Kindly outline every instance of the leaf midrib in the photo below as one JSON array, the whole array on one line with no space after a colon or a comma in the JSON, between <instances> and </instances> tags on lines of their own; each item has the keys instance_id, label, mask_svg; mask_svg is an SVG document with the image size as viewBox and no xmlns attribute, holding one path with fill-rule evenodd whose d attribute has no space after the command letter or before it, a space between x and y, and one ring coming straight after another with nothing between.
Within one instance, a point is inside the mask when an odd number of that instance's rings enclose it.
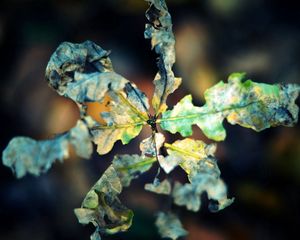
<instances>
[{"instance_id":1,"label":"leaf midrib","mask_svg":"<svg viewBox=\"0 0 300 240\"><path fill-rule=\"evenodd\" d=\"M199 159L203 158L203 156L199 154L194 153L183 149L168 143L165 143L164 146L169 149L183 154L186 155L187 155L194 158Z\"/></svg>"},{"instance_id":2,"label":"leaf midrib","mask_svg":"<svg viewBox=\"0 0 300 240\"><path fill-rule=\"evenodd\" d=\"M146 160L142 161L139 162L125 167L123 167L117 168L116 166L116 170L122 171L126 171L130 169L134 169L148 165L155 162L156 161L158 160L154 157L152 158L147 158Z\"/></svg>"},{"instance_id":3,"label":"leaf midrib","mask_svg":"<svg viewBox=\"0 0 300 240\"><path fill-rule=\"evenodd\" d=\"M156 121L158 123L170 121L174 121L184 119L186 119L201 118L206 116L207 115L222 113L227 111L231 111L232 110L245 108L253 104L258 103L263 101L253 101L255 102L251 102L245 105L232 107L222 109L218 111L205 112L201 113L200 112L196 114L189 114L182 116L171 117L165 118L161 118ZM199 108L198 111L202 109L205 105L202 107L197 107ZM171 109L170 111L172 111Z\"/></svg>"}]
</instances>

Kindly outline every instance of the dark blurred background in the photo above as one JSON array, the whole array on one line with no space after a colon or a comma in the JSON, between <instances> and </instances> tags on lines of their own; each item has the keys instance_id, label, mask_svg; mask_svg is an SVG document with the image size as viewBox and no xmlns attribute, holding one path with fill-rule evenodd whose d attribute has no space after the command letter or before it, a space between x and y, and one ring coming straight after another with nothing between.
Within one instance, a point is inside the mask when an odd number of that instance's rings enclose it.
<instances>
[{"instance_id":1,"label":"dark blurred background","mask_svg":"<svg viewBox=\"0 0 300 240\"><path fill-rule=\"evenodd\" d=\"M13 136L20 135L41 139L49 138L72 127L80 116L74 103L58 95L48 87L44 77L44 72L50 56L62 41L81 42L88 39L94 41L105 49L112 49L111 57L116 71L134 82L150 97L153 91L152 80L157 70L155 61L156 55L150 50L150 42L143 38L145 19L144 14L147 4L141 0L1 0L0 11L1 133L1 153ZM300 83L300 17L297 1L260 0L168 0L168 6L173 18L176 40L177 60L174 72L183 78L183 85L169 99L170 106L187 94L192 93L196 104L203 104L203 91L235 71L245 71L251 79L259 82L274 83ZM225 123L228 135L226 141L218 144L217 155L223 178L227 184L230 197L236 197L234 204L219 213L210 213L207 209L208 203L204 195L201 211L196 214L174 206L174 210L181 216L184 226L190 233L186 239L195 240L293 239L299 234L300 218L300 124L293 128L272 128L259 133ZM37 178L29 175L18 181L7 167L0 165L0 240L87 240L94 227L79 225L72 210L79 206L86 193L102 174L116 153L139 153L138 144L149 132L145 131L127 146L117 143L110 154L100 157L95 153L90 161L79 159L74 156L62 163L55 163L50 171ZM143 184L152 181L155 169L133 182L132 187L125 190L121 198L135 213L133 225L129 232L102 238L107 239L159 239L154 224L154 212L164 206L165 198L143 190ZM196 127L194 137L209 142ZM178 179L184 179L181 171L177 170L171 175ZM100 110L91 105L90 113L96 115ZM167 135L169 142L175 138Z\"/></svg>"}]
</instances>

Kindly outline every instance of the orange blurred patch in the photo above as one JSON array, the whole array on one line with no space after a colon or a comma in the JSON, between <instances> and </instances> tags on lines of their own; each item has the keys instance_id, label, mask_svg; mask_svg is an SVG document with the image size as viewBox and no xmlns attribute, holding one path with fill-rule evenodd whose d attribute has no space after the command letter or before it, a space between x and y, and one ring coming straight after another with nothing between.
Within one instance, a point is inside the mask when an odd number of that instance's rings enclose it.
<instances>
[{"instance_id":1,"label":"orange blurred patch","mask_svg":"<svg viewBox=\"0 0 300 240\"><path fill-rule=\"evenodd\" d=\"M110 111L110 107L109 109L108 105L111 99L109 96L105 96L105 97L102 103L98 102L89 102L85 103L85 105L87 108L87 115L91 116L93 119L101 124L105 124L105 122L103 118L101 116L101 112L106 112Z\"/></svg>"}]
</instances>

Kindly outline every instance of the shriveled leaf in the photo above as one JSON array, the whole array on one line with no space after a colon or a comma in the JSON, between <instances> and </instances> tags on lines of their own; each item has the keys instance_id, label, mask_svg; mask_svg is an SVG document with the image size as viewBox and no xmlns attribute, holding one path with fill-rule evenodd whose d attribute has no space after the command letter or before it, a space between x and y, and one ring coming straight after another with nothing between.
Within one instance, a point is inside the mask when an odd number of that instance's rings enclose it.
<instances>
[{"instance_id":1,"label":"shriveled leaf","mask_svg":"<svg viewBox=\"0 0 300 240\"><path fill-rule=\"evenodd\" d=\"M100 73L97 72L93 73L79 73L75 72L74 77L74 82L68 83L67 87L64 93L64 96L69 98L76 102L80 103L91 102L102 102L105 96L109 91L113 91L117 92L122 90L129 81L124 78L116 73L112 72L108 72Z\"/></svg>"},{"instance_id":2,"label":"shriveled leaf","mask_svg":"<svg viewBox=\"0 0 300 240\"><path fill-rule=\"evenodd\" d=\"M121 140L122 144L127 144L132 139L137 136L148 119L148 115L147 113L149 106L147 98L135 85L131 83L127 83L122 91L118 92L110 91L109 94L111 100L108 105L111 111L101 113L102 118L106 121L106 125L101 125L95 122L91 128L91 132L93 136L93 141L98 145L97 152L102 155L108 153L112 148L114 144L117 140Z\"/></svg>"},{"instance_id":3,"label":"shriveled leaf","mask_svg":"<svg viewBox=\"0 0 300 240\"><path fill-rule=\"evenodd\" d=\"M123 205L121 203L118 197L122 190L122 185L117 172L111 165L104 173L101 177L88 193L83 202L81 208L75 209L74 211L80 223L85 224L92 223L96 228L96 230L91 237L91 239L100 239L98 232L102 233L111 234L128 230L131 225L133 216L133 212L127 208Z\"/></svg>"},{"instance_id":4,"label":"shriveled leaf","mask_svg":"<svg viewBox=\"0 0 300 240\"><path fill-rule=\"evenodd\" d=\"M122 189L122 184L119 177L118 173L113 166L110 166L103 174L101 177L95 184L92 188L91 191L100 192L104 192L102 193L107 194L111 195L111 197L115 196L121 193ZM89 198L89 194L88 193L86 198ZM83 204L85 201L84 199Z\"/></svg>"},{"instance_id":5,"label":"shriveled leaf","mask_svg":"<svg viewBox=\"0 0 300 240\"><path fill-rule=\"evenodd\" d=\"M187 235L188 234L186 230L183 227L178 217L174 214L170 212L166 213L160 211L157 215L157 220L156 218L155 224L158 229L159 233L162 238L169 238L173 240L175 240L179 238L179 237L183 237Z\"/></svg>"},{"instance_id":6,"label":"shriveled leaf","mask_svg":"<svg viewBox=\"0 0 300 240\"><path fill-rule=\"evenodd\" d=\"M214 212L222 210L233 203L234 202L234 198L227 198L227 188L223 180L222 179L218 179L214 184L213 182L213 187L210 187L206 189L207 195L208 195L208 199L211 199L218 202L216 203L210 202L209 206L209 210L212 212Z\"/></svg>"},{"instance_id":7,"label":"shriveled leaf","mask_svg":"<svg viewBox=\"0 0 300 240\"><path fill-rule=\"evenodd\" d=\"M46 78L48 81L50 86L56 90L60 95L64 95L71 88L69 84L75 83L78 81L82 81L82 77L75 78L75 73L91 73L96 72L100 73L109 72L113 72L112 64L109 58L109 52L103 49L91 41L87 41L78 44L67 42L62 42L53 54L50 59L46 69ZM71 98L75 96L70 95Z\"/></svg>"},{"instance_id":8,"label":"shriveled leaf","mask_svg":"<svg viewBox=\"0 0 300 240\"><path fill-rule=\"evenodd\" d=\"M171 110L164 113L160 121L162 128L173 133L179 132L183 136L188 136L192 134L192 125L196 124L204 133L209 138L217 141L224 140L226 133L222 123L225 118L232 124L238 124L244 127L251 128L257 131L263 130L267 128L281 125L286 126L292 126L298 121L298 108L295 101L299 93L300 87L294 84L280 85L279 84L273 85L252 82L251 80L243 81L245 74L241 73L234 73L229 76L228 83L220 82L216 85L205 92L206 104L200 108L193 105L191 95L185 97Z\"/></svg>"},{"instance_id":9,"label":"shriveled leaf","mask_svg":"<svg viewBox=\"0 0 300 240\"><path fill-rule=\"evenodd\" d=\"M176 183L174 188L172 194L174 198L174 203L180 206L186 206L187 209L195 212L199 210L201 205L201 201L200 197L203 192L207 193L209 199L216 201L216 204L210 204L210 211L217 211L221 210L230 205L233 201L233 199L227 199L227 190L226 186L223 181L220 177L220 171L217 165L216 161L213 157L209 157L197 163L197 165L192 171L189 176L190 183L182 184Z\"/></svg>"},{"instance_id":10,"label":"shriveled leaf","mask_svg":"<svg viewBox=\"0 0 300 240\"><path fill-rule=\"evenodd\" d=\"M155 156L150 158L148 157L144 157L137 155L116 155L113 160L113 165L114 167L118 173L119 178L122 184L122 186L126 187L130 185L131 181L136 178L141 174L149 170L152 166L152 165L156 160Z\"/></svg>"},{"instance_id":11,"label":"shriveled leaf","mask_svg":"<svg viewBox=\"0 0 300 240\"><path fill-rule=\"evenodd\" d=\"M157 156L159 155L159 151L163 144L165 140L165 138L163 134L159 133L154 133L153 135L143 140L140 144L140 149L142 153L143 156Z\"/></svg>"},{"instance_id":12,"label":"shriveled leaf","mask_svg":"<svg viewBox=\"0 0 300 240\"><path fill-rule=\"evenodd\" d=\"M214 156L214 154L216 150L216 145L214 144L206 144L203 142L204 141L187 138L183 140L178 140L176 141L172 144L165 143L165 146L169 155L165 161L176 162L178 162L183 169L189 174L197 165L199 161L204 160L210 156Z\"/></svg>"},{"instance_id":13,"label":"shriveled leaf","mask_svg":"<svg viewBox=\"0 0 300 240\"><path fill-rule=\"evenodd\" d=\"M151 24L146 24L144 35L146 39L151 39L151 44L154 49L159 56L157 65L158 65L159 70L154 80L155 88L154 97L153 95L152 104L157 114L164 112L167 108L166 101L168 95L172 93L177 89L181 82L181 78L175 78L172 69L172 67L175 62L175 40L174 35L172 31L172 24L171 17L164 0L146 0L149 2L150 6L146 13L146 16L150 23Z\"/></svg>"},{"instance_id":14,"label":"shriveled leaf","mask_svg":"<svg viewBox=\"0 0 300 240\"><path fill-rule=\"evenodd\" d=\"M218 177L212 175L208 173L200 172L191 179L192 185L197 186L197 190L196 191L201 193L205 190L209 199L216 201L216 203L210 203L209 208L212 212L218 211L223 209L231 204L234 200L234 198L228 199L227 196L227 188L223 180Z\"/></svg>"},{"instance_id":15,"label":"shriveled leaf","mask_svg":"<svg viewBox=\"0 0 300 240\"><path fill-rule=\"evenodd\" d=\"M176 182L174 186L172 194L174 199L174 203L179 206L185 206L188 210L196 212L200 210L201 202L200 198L201 192L197 192L197 188L195 185L187 183L187 184L182 185L181 183L177 182Z\"/></svg>"},{"instance_id":16,"label":"shriveled leaf","mask_svg":"<svg viewBox=\"0 0 300 240\"><path fill-rule=\"evenodd\" d=\"M170 182L166 179L161 182L159 181L155 181L152 183L145 184L145 190L157 193L157 194L161 194L168 195L171 193L171 186Z\"/></svg>"},{"instance_id":17,"label":"shriveled leaf","mask_svg":"<svg viewBox=\"0 0 300 240\"><path fill-rule=\"evenodd\" d=\"M109 52L103 49L91 41L85 41L85 42L77 44L76 43L64 42L60 44L49 60L46 70L46 78L50 86L56 90L59 94L69 98L78 103L102 101L104 96L110 91L115 91L117 92L123 89L125 84L130 82L113 71L112 63L109 57Z\"/></svg>"},{"instance_id":18,"label":"shriveled leaf","mask_svg":"<svg viewBox=\"0 0 300 240\"><path fill-rule=\"evenodd\" d=\"M46 171L50 168L55 160L59 160L62 161L69 156L69 143L75 148L75 152L81 157L85 158L89 158L92 152L92 145L87 127L80 119L76 126L66 133L57 136L50 140L45 140L37 141L27 137L16 137L11 140L3 153L2 157L4 165L10 167L18 179L29 173L37 176Z\"/></svg>"},{"instance_id":19,"label":"shriveled leaf","mask_svg":"<svg viewBox=\"0 0 300 240\"><path fill-rule=\"evenodd\" d=\"M83 121L79 120L76 126L70 130L69 135L69 140L71 144L74 148L77 155L83 158L88 159L89 159L92 153L93 149L93 147L91 141L91 137L87 126Z\"/></svg>"}]
</instances>

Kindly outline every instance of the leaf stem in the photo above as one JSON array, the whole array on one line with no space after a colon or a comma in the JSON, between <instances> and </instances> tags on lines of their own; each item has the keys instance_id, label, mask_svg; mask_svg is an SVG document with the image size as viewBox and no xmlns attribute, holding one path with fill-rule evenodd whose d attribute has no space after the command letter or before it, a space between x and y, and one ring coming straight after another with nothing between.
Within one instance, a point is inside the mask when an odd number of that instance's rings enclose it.
<instances>
[{"instance_id":1,"label":"leaf stem","mask_svg":"<svg viewBox=\"0 0 300 240\"><path fill-rule=\"evenodd\" d=\"M237 106L225 108L217 111L205 112L200 112L195 114L191 114L182 116L178 116L165 118L161 118L156 120L157 124L158 123L169 121L175 121L183 119L201 118L211 114L216 114L232 110L245 108L253 104L255 104L260 102L262 101L254 101L242 106ZM198 107L198 110L202 110L200 109L204 107Z\"/></svg>"},{"instance_id":2,"label":"leaf stem","mask_svg":"<svg viewBox=\"0 0 300 240\"><path fill-rule=\"evenodd\" d=\"M124 124L108 125L102 125L96 126L91 128L91 130L107 129L111 129L128 128L142 125L146 125L147 123L143 121L144 122L137 122L128 124Z\"/></svg>"}]
</instances>

